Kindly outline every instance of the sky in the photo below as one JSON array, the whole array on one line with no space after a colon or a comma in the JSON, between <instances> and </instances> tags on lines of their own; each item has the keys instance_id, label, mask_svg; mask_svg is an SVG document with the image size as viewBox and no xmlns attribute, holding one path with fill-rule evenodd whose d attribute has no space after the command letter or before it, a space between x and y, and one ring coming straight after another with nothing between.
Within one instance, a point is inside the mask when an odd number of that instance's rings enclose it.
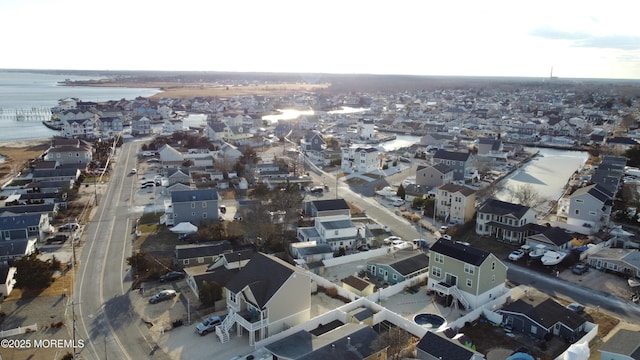
<instances>
[{"instance_id":1,"label":"sky","mask_svg":"<svg viewBox=\"0 0 640 360\"><path fill-rule=\"evenodd\" d=\"M3 49L0 59L0 68L36 69L212 71L373 74L408 74L412 75L549 77L553 67L553 75L562 78L605 78L640 79L640 28L637 24L638 5L629 0L579 1L521 0L517 1L477 0L440 1L316 0L281 1L277 0L150 0L0 0L0 31Z\"/></svg>"}]
</instances>

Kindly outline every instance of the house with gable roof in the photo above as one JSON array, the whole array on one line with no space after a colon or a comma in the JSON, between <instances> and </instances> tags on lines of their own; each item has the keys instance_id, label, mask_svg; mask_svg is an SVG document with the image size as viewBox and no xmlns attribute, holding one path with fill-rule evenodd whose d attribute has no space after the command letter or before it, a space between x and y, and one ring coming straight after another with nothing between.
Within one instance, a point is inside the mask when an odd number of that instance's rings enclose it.
<instances>
[{"instance_id":1,"label":"house with gable roof","mask_svg":"<svg viewBox=\"0 0 640 360\"><path fill-rule=\"evenodd\" d=\"M350 208L344 199L330 199L326 200L318 200L305 203L304 208L306 214L314 219L314 225L307 227L299 227L297 230L297 241L304 242L315 241L317 245L328 244L334 251L338 251L341 247L346 248L352 248L356 247L358 236L358 229L355 224L351 221Z\"/></svg>"},{"instance_id":2,"label":"house with gable roof","mask_svg":"<svg viewBox=\"0 0 640 360\"><path fill-rule=\"evenodd\" d=\"M0 261L19 259L24 256L33 253L36 249L36 245L39 240L44 240L45 232L50 228L49 219L46 214L18 214L5 211L0 214Z\"/></svg>"},{"instance_id":3,"label":"house with gable roof","mask_svg":"<svg viewBox=\"0 0 640 360\"><path fill-rule=\"evenodd\" d=\"M507 202L495 199L489 199L477 210L476 223L476 234L495 237L500 240L511 242L524 243L526 236L530 234L530 229L529 224L536 224L536 212L532 209L526 206Z\"/></svg>"},{"instance_id":4,"label":"house with gable roof","mask_svg":"<svg viewBox=\"0 0 640 360\"><path fill-rule=\"evenodd\" d=\"M341 168L343 171L351 173L356 172L364 173L371 172L378 170L380 161L379 160L379 156L380 152L374 147L367 147L355 145L342 149L342 159Z\"/></svg>"},{"instance_id":5,"label":"house with gable roof","mask_svg":"<svg viewBox=\"0 0 640 360\"><path fill-rule=\"evenodd\" d=\"M218 204L219 196L217 190L213 189L193 189L195 190L175 191L171 191L171 203L165 209L165 213L160 222L169 225L175 225L184 222L190 222L193 224L199 224L204 221L217 221L219 216L218 209Z\"/></svg>"},{"instance_id":6,"label":"house with gable roof","mask_svg":"<svg viewBox=\"0 0 640 360\"><path fill-rule=\"evenodd\" d=\"M216 334L222 343L229 340L230 334L234 329L239 336L246 330L249 335L249 343L252 347L256 342L265 339L293 326L309 320L311 305L311 279L305 271L273 256L257 252L251 259L225 286L228 315L220 325L216 327Z\"/></svg>"},{"instance_id":7,"label":"house with gable roof","mask_svg":"<svg viewBox=\"0 0 640 360\"><path fill-rule=\"evenodd\" d=\"M104 137L110 137L117 133L123 132L123 122L120 117L112 116L107 116L105 117L98 117L96 121L96 130Z\"/></svg>"},{"instance_id":8,"label":"house with gable roof","mask_svg":"<svg viewBox=\"0 0 640 360\"><path fill-rule=\"evenodd\" d=\"M411 252L407 255L405 251L400 251L391 255L374 258L368 261L366 265L366 271L369 276L377 278L379 281L391 284L395 284L417 276L428 271L429 259L423 252L415 253Z\"/></svg>"},{"instance_id":9,"label":"house with gable roof","mask_svg":"<svg viewBox=\"0 0 640 360\"><path fill-rule=\"evenodd\" d=\"M90 145L79 139L64 139L56 138L52 140L50 148L44 152L44 161L55 161L58 166L63 165L74 164L83 165L82 168L86 167L86 165L92 161L92 149Z\"/></svg>"},{"instance_id":10,"label":"house with gable roof","mask_svg":"<svg viewBox=\"0 0 640 360\"><path fill-rule=\"evenodd\" d=\"M466 176L474 166L475 158L469 151L463 152L457 152L440 149L433 155L433 163L436 164L441 163L450 167L454 170L453 176L454 180L465 180Z\"/></svg>"},{"instance_id":11,"label":"house with gable roof","mask_svg":"<svg viewBox=\"0 0 640 360\"><path fill-rule=\"evenodd\" d=\"M433 165L429 166L418 165L416 171L416 184L423 186L430 186L435 187L454 182L453 176L454 172L453 168L442 163L438 163Z\"/></svg>"},{"instance_id":12,"label":"house with gable roof","mask_svg":"<svg viewBox=\"0 0 640 360\"><path fill-rule=\"evenodd\" d=\"M151 134L151 121L148 117L141 115L137 115L132 118L131 123L131 136L143 136Z\"/></svg>"},{"instance_id":13,"label":"house with gable roof","mask_svg":"<svg viewBox=\"0 0 640 360\"><path fill-rule=\"evenodd\" d=\"M546 226L535 224L530 224L530 230L536 233L525 237L525 243L534 248L539 245L543 246L548 249L556 251L569 250L571 249L571 241L573 240L573 236L569 234L563 229L558 227Z\"/></svg>"},{"instance_id":14,"label":"house with gable roof","mask_svg":"<svg viewBox=\"0 0 640 360\"><path fill-rule=\"evenodd\" d=\"M444 297L459 301L464 308L469 309L476 308L504 294L507 290L505 285L507 268L496 256L489 252L473 247L441 238L430 247L430 274L428 282L428 289L436 292L438 296Z\"/></svg>"},{"instance_id":15,"label":"house with gable roof","mask_svg":"<svg viewBox=\"0 0 640 360\"><path fill-rule=\"evenodd\" d=\"M568 209L566 215L566 223L575 228L580 232L590 234L598 231L609 224L612 210L614 194L601 185L597 184L592 184L576 190L570 195Z\"/></svg>"},{"instance_id":16,"label":"house with gable roof","mask_svg":"<svg viewBox=\"0 0 640 360\"><path fill-rule=\"evenodd\" d=\"M62 129L61 133L64 137L69 138L93 138L94 134L94 118L86 119L69 119L61 121Z\"/></svg>"},{"instance_id":17,"label":"house with gable roof","mask_svg":"<svg viewBox=\"0 0 640 360\"><path fill-rule=\"evenodd\" d=\"M607 340L598 350L601 354L600 360L625 360L640 359L640 331L637 331L625 329L619 329L616 333Z\"/></svg>"},{"instance_id":18,"label":"house with gable roof","mask_svg":"<svg viewBox=\"0 0 640 360\"><path fill-rule=\"evenodd\" d=\"M179 167L183 165L184 159L184 155L179 151L173 147L168 144L165 144L158 150L159 158L163 167L165 168L174 167Z\"/></svg>"},{"instance_id":19,"label":"house with gable roof","mask_svg":"<svg viewBox=\"0 0 640 360\"><path fill-rule=\"evenodd\" d=\"M435 211L437 217L444 219L449 222L453 222L457 224L462 224L472 220L475 212L476 190L466 186L449 183L437 188Z\"/></svg>"},{"instance_id":20,"label":"house with gable roof","mask_svg":"<svg viewBox=\"0 0 640 360\"><path fill-rule=\"evenodd\" d=\"M617 273L629 277L640 278L640 252L636 249L604 248L589 256L588 260L591 267L600 270L605 270Z\"/></svg>"},{"instance_id":21,"label":"house with gable roof","mask_svg":"<svg viewBox=\"0 0 640 360\"><path fill-rule=\"evenodd\" d=\"M580 338L585 329L586 321L583 317L575 312L568 309L547 296L527 295L520 299L506 305L498 311L503 317L502 322L505 326L511 328L512 331L531 336L537 339L546 340L550 334L560 337L572 342Z\"/></svg>"},{"instance_id":22,"label":"house with gable roof","mask_svg":"<svg viewBox=\"0 0 640 360\"><path fill-rule=\"evenodd\" d=\"M431 331L428 331L416 345L417 359L424 360L437 360L441 359L454 360L480 360L484 359L484 355L475 351L455 340L447 338L444 334Z\"/></svg>"}]
</instances>

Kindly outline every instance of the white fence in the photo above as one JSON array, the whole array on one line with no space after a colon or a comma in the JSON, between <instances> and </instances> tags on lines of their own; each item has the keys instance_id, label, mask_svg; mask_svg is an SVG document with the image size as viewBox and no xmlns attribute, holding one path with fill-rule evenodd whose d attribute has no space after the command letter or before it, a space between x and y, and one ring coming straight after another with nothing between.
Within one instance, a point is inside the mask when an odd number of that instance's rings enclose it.
<instances>
[{"instance_id":1,"label":"white fence","mask_svg":"<svg viewBox=\"0 0 640 360\"><path fill-rule=\"evenodd\" d=\"M338 257L323 260L324 267L331 267L359 261L364 260L371 258L386 255L390 251L391 247L383 247L371 250Z\"/></svg>"},{"instance_id":2,"label":"white fence","mask_svg":"<svg viewBox=\"0 0 640 360\"><path fill-rule=\"evenodd\" d=\"M37 323L33 324L34 325L23 327L18 327L13 329L7 330L0 330L0 338L4 338L6 337L13 336L21 334L28 332L36 332L37 330Z\"/></svg>"},{"instance_id":3,"label":"white fence","mask_svg":"<svg viewBox=\"0 0 640 360\"><path fill-rule=\"evenodd\" d=\"M486 304L473 310L465 315L450 323L448 327L459 329L463 327L466 322L472 322L479 318L481 314L485 315L489 321L496 323L501 323L503 317L492 310L499 308L509 300L521 297L525 289L526 288L520 286L515 288L511 289L501 296Z\"/></svg>"}]
</instances>

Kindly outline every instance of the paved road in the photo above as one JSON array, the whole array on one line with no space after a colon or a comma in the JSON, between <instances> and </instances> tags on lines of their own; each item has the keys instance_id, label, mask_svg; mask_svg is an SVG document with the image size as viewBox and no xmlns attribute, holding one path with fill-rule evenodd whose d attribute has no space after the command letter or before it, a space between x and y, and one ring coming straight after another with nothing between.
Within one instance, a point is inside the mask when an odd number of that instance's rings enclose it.
<instances>
[{"instance_id":1,"label":"paved road","mask_svg":"<svg viewBox=\"0 0 640 360\"><path fill-rule=\"evenodd\" d=\"M87 339L88 346L81 350L79 357L85 359L143 359L148 358L161 359L168 358L162 353L154 351L155 344L150 341L150 335L144 324L134 313L128 294L131 284L131 277L125 258L130 256L132 243L133 199L136 178L129 174L130 169L136 167L136 156L140 146L138 142L125 142L119 151L118 160L113 169L106 193L98 198L98 208L91 222L86 227L85 236L76 282L74 298L75 305L77 338Z\"/></svg>"},{"instance_id":2,"label":"paved road","mask_svg":"<svg viewBox=\"0 0 640 360\"><path fill-rule=\"evenodd\" d=\"M508 280L514 283L528 285L550 295L554 295L584 304L584 305L600 309L628 322L635 323L640 323L640 306L624 299L619 298L610 294L594 290L571 282L535 272L523 267L509 263L507 276ZM338 182L339 186L338 193L340 197L352 202L366 211L369 216L390 227L394 234L404 239L425 238L432 244L436 238L430 233L419 233L415 226L382 206L374 199L367 197L355 192L346 184ZM328 173L307 162L307 167L316 180L321 179L328 183L335 183L335 177ZM388 181L395 183L403 181L402 176L397 176ZM331 193L323 195L326 198L332 198L336 196L332 188Z\"/></svg>"}]
</instances>

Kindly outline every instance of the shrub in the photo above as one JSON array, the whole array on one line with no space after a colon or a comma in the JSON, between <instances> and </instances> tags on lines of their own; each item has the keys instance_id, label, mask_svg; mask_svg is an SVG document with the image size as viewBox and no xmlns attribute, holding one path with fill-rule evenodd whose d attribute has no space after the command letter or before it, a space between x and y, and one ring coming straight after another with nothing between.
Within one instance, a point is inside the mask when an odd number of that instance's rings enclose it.
<instances>
[{"instance_id":1,"label":"shrub","mask_svg":"<svg viewBox=\"0 0 640 360\"><path fill-rule=\"evenodd\" d=\"M332 298L333 298L337 297L338 293L338 292L337 288L333 287L325 289L325 291L326 295Z\"/></svg>"},{"instance_id":2,"label":"shrub","mask_svg":"<svg viewBox=\"0 0 640 360\"><path fill-rule=\"evenodd\" d=\"M411 217L411 221L413 222L417 222L421 220L421 216L418 214L412 214Z\"/></svg>"}]
</instances>

